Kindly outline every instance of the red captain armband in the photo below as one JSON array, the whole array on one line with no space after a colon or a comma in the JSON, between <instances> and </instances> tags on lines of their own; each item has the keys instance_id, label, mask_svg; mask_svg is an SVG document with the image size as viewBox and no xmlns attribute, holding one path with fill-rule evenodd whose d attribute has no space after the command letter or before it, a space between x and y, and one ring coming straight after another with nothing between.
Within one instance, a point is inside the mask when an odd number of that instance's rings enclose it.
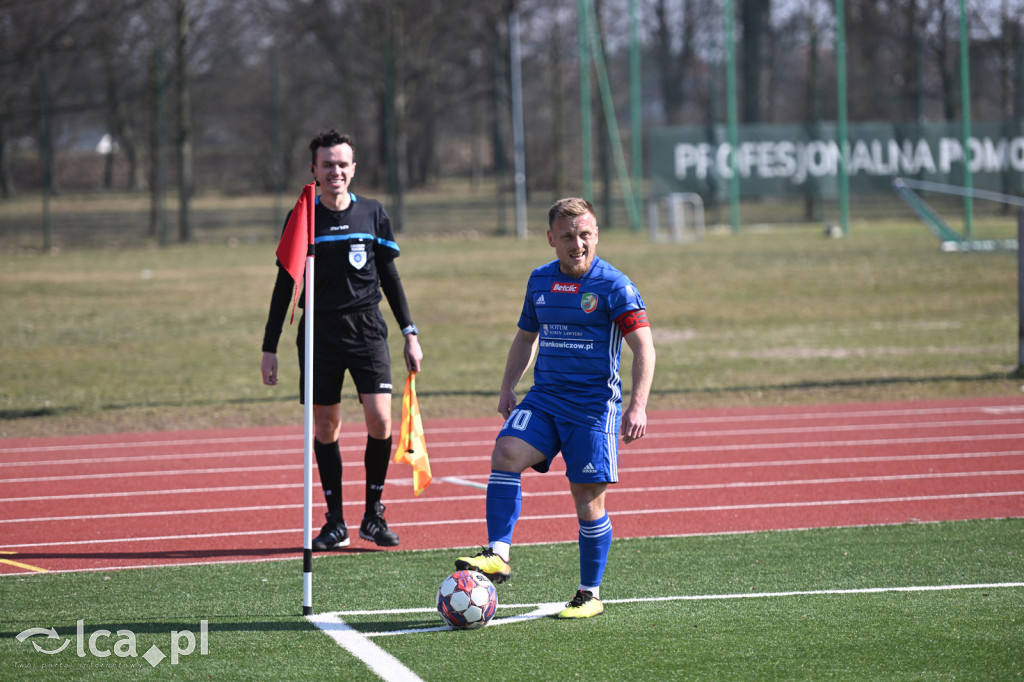
<instances>
[{"instance_id":1,"label":"red captain armband","mask_svg":"<svg viewBox=\"0 0 1024 682\"><path fill-rule=\"evenodd\" d=\"M642 327L650 327L648 317L645 309L640 309L627 312L616 319L621 331L624 336Z\"/></svg>"}]
</instances>

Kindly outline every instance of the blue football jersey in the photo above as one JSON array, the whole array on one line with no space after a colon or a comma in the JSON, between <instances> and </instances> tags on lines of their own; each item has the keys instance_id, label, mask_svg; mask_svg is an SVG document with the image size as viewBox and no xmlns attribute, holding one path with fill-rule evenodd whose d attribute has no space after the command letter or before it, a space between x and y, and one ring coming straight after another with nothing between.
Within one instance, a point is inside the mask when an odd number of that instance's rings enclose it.
<instances>
[{"instance_id":1,"label":"blue football jersey","mask_svg":"<svg viewBox=\"0 0 1024 682\"><path fill-rule=\"evenodd\" d=\"M539 332L539 347L534 370L534 384L530 391L531 400L539 400L553 415L610 432L617 431L621 416L621 382L619 370L623 337L616 319L628 311L645 309L645 305L634 284L622 273L602 259L595 257L587 273L581 278L568 277L560 272L557 260L537 268L531 273L518 326L526 332Z\"/></svg>"}]
</instances>

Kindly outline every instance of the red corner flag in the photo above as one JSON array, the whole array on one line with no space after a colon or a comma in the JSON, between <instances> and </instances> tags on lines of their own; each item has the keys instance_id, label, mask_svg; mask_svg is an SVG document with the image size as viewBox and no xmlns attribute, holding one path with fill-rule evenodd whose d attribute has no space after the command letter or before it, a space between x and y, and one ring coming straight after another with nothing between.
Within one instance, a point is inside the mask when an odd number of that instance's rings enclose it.
<instances>
[{"instance_id":1,"label":"red corner flag","mask_svg":"<svg viewBox=\"0 0 1024 682\"><path fill-rule=\"evenodd\" d=\"M315 184L306 184L289 217L276 252L278 260L292 278L296 286L294 295L292 319L294 319L294 311L305 270L305 260L309 252L309 246L314 243L315 207Z\"/></svg>"},{"instance_id":2,"label":"red corner flag","mask_svg":"<svg viewBox=\"0 0 1024 682\"><path fill-rule=\"evenodd\" d=\"M414 495L419 496L430 483L432 479L428 458L421 416L415 389L415 372L410 372L406 380L403 398L400 436L393 461L409 463L413 468Z\"/></svg>"}]
</instances>

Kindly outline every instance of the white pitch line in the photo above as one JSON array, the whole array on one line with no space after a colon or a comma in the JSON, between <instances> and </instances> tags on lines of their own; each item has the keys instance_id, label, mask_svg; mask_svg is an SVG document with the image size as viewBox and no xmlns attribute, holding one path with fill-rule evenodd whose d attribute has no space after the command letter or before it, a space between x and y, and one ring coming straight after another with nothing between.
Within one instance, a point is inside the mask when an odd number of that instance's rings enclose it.
<instances>
[{"instance_id":1,"label":"white pitch line","mask_svg":"<svg viewBox=\"0 0 1024 682\"><path fill-rule=\"evenodd\" d=\"M565 608L565 602L535 603L532 611L500 618L495 617L485 625L490 628L498 626L513 624L552 616ZM445 624L420 628L409 628L391 631L363 633L367 637L394 636L398 635L417 634L428 632L451 631L455 629ZM409 610L409 612L424 613L436 612L436 609L422 608ZM508 608L523 608L523 605L514 605ZM499 608L503 607L499 603Z\"/></svg>"},{"instance_id":2,"label":"white pitch line","mask_svg":"<svg viewBox=\"0 0 1024 682\"><path fill-rule=\"evenodd\" d=\"M353 656L360 660L374 673L387 682L404 682L421 681L421 679L399 660L372 642L362 634L352 628L341 619L331 614L305 616L307 620L330 637Z\"/></svg>"},{"instance_id":3,"label":"white pitch line","mask_svg":"<svg viewBox=\"0 0 1024 682\"><path fill-rule=\"evenodd\" d=\"M628 599L612 599L602 600L605 604L626 603L653 603L671 601L700 601L769 598L803 596L855 595L866 594L932 592L984 589L1011 588L1024 587L1024 582L1003 582L1001 583L958 584L931 586L903 586L843 589L801 590L777 592L740 593L712 595L656 597Z\"/></svg>"},{"instance_id":4,"label":"white pitch line","mask_svg":"<svg viewBox=\"0 0 1024 682\"><path fill-rule=\"evenodd\" d=\"M726 505L719 505L614 511L611 516L700 513L728 511L746 511L770 509L845 506L864 504L876 505L881 504L983 499L1024 496L1024 490L1008 491L857 499ZM157 541L204 539L211 538L293 533L297 535L304 531L300 528L286 529L256 530L162 536L115 538L66 541L47 539L44 544L47 548L103 544L130 543ZM391 528L403 528L419 526L473 524L484 524L484 518L462 519L452 519L390 523ZM575 512L570 514L526 515L520 517L519 522L577 519ZM39 542L15 544L0 544L0 549L37 548L41 546Z\"/></svg>"},{"instance_id":5,"label":"white pitch line","mask_svg":"<svg viewBox=\"0 0 1024 682\"><path fill-rule=\"evenodd\" d=\"M804 590L750 593L734 593L605 599L601 599L604 604L651 603L681 601L703 601L749 599L800 596L854 595L861 594L930 592L1024 587L1024 582L1000 582L994 583L931 585L913 586L898 586L863 588ZM437 612L435 607L412 607L410 608L366 610L347 610L328 612L318 615L327 615L340 617L354 617L428 614ZM537 602L539 603L497 604L500 610L532 609L546 610L554 604L563 606L562 602ZM389 632L368 634L391 634Z\"/></svg>"},{"instance_id":6,"label":"white pitch line","mask_svg":"<svg viewBox=\"0 0 1024 682\"><path fill-rule=\"evenodd\" d=\"M994 590L1023 588L1024 583L977 583L961 585L928 585L825 590L794 590L783 592L742 592L730 594L681 595L662 597L643 597L601 600L606 604L641 604L692 601L718 601L740 599L776 599L788 597L808 597L939 592L950 592L966 590ZM306 616L306 620L322 629L352 654L370 664L348 646L356 644L363 646L371 644L370 637L389 637L447 631L454 629L444 625L358 633L358 640L348 639L343 642L320 624L325 624L336 632L342 628L350 632L356 632L342 619L353 616L376 616L437 613L437 609L430 607L351 611L333 611ZM565 604L561 602L541 602L532 604L498 604L499 609L505 610L531 608L529 612L503 617L495 617L484 627L489 628L537 620L557 613Z\"/></svg>"},{"instance_id":7,"label":"white pitch line","mask_svg":"<svg viewBox=\"0 0 1024 682\"><path fill-rule=\"evenodd\" d=\"M451 630L448 626L441 625L432 627L401 630L382 633L362 633L349 626L337 612L306 616L307 620L329 636L350 654L360 660L373 672L387 682L407 682L421 679L399 660L372 642L369 638L375 636L410 634ZM564 603L536 605L533 612L488 623L488 627L542 617L551 615L564 607Z\"/></svg>"}]
</instances>

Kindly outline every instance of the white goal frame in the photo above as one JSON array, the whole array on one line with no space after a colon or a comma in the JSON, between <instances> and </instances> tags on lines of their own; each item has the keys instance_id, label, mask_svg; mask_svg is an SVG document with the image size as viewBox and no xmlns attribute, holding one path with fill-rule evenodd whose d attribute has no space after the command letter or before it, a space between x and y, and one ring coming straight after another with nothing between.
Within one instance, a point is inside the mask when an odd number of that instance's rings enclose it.
<instances>
[{"instance_id":1,"label":"white goal frame","mask_svg":"<svg viewBox=\"0 0 1024 682\"><path fill-rule=\"evenodd\" d=\"M651 240L655 242L665 241L661 234L660 221L663 204L666 217L666 223L668 227L668 240L678 243L694 242L702 238L706 232L703 200L699 194L691 192L687 193L670 193L658 199L651 200L648 204L648 226Z\"/></svg>"}]
</instances>

